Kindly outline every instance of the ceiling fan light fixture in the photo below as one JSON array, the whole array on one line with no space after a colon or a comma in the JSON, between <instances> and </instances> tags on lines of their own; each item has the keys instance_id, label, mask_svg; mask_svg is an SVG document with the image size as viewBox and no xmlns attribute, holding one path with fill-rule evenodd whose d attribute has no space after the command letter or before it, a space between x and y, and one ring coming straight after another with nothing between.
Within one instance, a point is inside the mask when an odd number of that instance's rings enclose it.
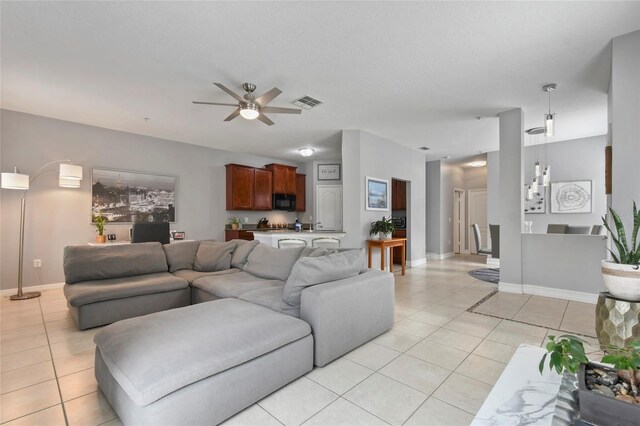
<instances>
[{"instance_id":1,"label":"ceiling fan light fixture","mask_svg":"<svg viewBox=\"0 0 640 426\"><path fill-rule=\"evenodd\" d=\"M257 118L258 117L260 113L258 108L255 104L251 103L244 105L241 107L240 114L242 117L248 120L252 120Z\"/></svg>"},{"instance_id":2,"label":"ceiling fan light fixture","mask_svg":"<svg viewBox=\"0 0 640 426\"><path fill-rule=\"evenodd\" d=\"M300 148L299 151L300 155L304 157L309 157L313 155L315 151L311 148Z\"/></svg>"}]
</instances>

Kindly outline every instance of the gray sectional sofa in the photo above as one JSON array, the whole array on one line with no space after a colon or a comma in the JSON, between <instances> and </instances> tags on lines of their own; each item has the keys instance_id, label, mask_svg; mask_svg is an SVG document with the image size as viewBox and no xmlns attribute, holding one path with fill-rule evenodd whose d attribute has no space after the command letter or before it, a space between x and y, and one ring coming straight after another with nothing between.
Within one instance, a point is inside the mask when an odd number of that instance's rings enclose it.
<instances>
[{"instance_id":1,"label":"gray sectional sofa","mask_svg":"<svg viewBox=\"0 0 640 426\"><path fill-rule=\"evenodd\" d=\"M390 273L365 268L363 250L332 251L308 248L276 249L259 243L235 240L227 243L208 241L162 245L153 243L103 247L80 246L65 248L64 265L66 279L65 292L72 315L81 329L112 323L96 334L96 379L107 398L125 424L217 424L312 369L314 365L323 366L391 328L393 324L394 282Z\"/></svg>"}]
</instances>

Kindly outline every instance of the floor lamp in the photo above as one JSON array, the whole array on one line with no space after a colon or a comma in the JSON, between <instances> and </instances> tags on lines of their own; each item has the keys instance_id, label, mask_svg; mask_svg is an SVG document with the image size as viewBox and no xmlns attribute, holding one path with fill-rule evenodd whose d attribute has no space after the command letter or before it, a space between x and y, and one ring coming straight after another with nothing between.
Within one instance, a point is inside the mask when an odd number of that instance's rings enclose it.
<instances>
[{"instance_id":1,"label":"floor lamp","mask_svg":"<svg viewBox=\"0 0 640 426\"><path fill-rule=\"evenodd\" d=\"M0 186L4 189L24 190L21 200L20 233L19 248L18 285L18 290L17 294L10 296L10 300L24 300L39 297L41 292L22 292L23 280L23 260L25 217L25 212L26 192L29 188L31 183L38 178L46 174L59 172L59 186L66 188L79 188L83 174L83 170L81 166L70 164L71 160L56 160L43 165L30 179L29 175L21 174L17 168L14 168L14 172L8 173L1 173L2 182ZM59 168L54 170L46 170L50 165L59 164Z\"/></svg>"}]
</instances>

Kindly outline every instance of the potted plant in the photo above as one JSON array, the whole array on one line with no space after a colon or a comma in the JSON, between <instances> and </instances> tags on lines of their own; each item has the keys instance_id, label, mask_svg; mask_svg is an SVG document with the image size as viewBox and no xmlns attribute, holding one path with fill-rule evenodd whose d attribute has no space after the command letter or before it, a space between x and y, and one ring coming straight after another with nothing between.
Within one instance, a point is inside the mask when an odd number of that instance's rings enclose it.
<instances>
[{"instance_id":1,"label":"potted plant","mask_svg":"<svg viewBox=\"0 0 640 426\"><path fill-rule=\"evenodd\" d=\"M235 216L230 218L231 229L233 230L237 230L238 229L241 222L241 220L239 217L235 217Z\"/></svg>"},{"instance_id":2,"label":"potted plant","mask_svg":"<svg viewBox=\"0 0 640 426\"><path fill-rule=\"evenodd\" d=\"M624 226L620 217L614 209L609 208L610 215L615 226L615 234L603 216L602 218L604 225L611 235L614 244L618 252L617 256L610 250L613 260L602 260L602 272L605 287L613 297L631 302L640 301L640 243L638 240L638 233L640 229L640 213L637 208L635 202L633 202L633 229L631 235L630 246L628 243Z\"/></svg>"},{"instance_id":3,"label":"potted plant","mask_svg":"<svg viewBox=\"0 0 640 426\"><path fill-rule=\"evenodd\" d=\"M96 242L99 243L105 243L106 241L106 237L104 234L104 230L105 226L108 221L109 220L100 213L99 214L99 215L95 217L94 218L93 222L96 227L96 231L98 234L96 237Z\"/></svg>"},{"instance_id":4,"label":"potted plant","mask_svg":"<svg viewBox=\"0 0 640 426\"><path fill-rule=\"evenodd\" d=\"M387 218L384 217L380 220L372 222L370 230L370 235L374 236L378 235L380 239L384 240L392 238L392 234L395 229L393 222L391 217Z\"/></svg>"},{"instance_id":5,"label":"potted plant","mask_svg":"<svg viewBox=\"0 0 640 426\"><path fill-rule=\"evenodd\" d=\"M634 342L627 348L611 348L611 353L602 358L602 362L612 364L614 368L604 365L589 362L584 351L583 341L575 336L563 335L556 340L555 336L549 336L549 341L546 346L547 352L540 361L539 369L542 374L547 356L549 356L549 368L554 369L559 374L564 372L577 373L580 420L595 424L634 424L640 416L640 394L637 389L640 381L640 342Z\"/></svg>"}]
</instances>

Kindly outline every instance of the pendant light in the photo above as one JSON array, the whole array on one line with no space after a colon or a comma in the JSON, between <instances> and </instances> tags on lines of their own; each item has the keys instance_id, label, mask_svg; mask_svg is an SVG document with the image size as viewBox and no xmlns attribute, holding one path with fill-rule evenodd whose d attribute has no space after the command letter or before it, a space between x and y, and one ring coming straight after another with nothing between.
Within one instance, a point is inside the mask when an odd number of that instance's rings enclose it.
<instances>
[{"instance_id":1,"label":"pendant light","mask_svg":"<svg viewBox=\"0 0 640 426\"><path fill-rule=\"evenodd\" d=\"M557 85L554 83L543 86L543 91L547 92L549 101L548 100L549 107L548 112L545 116L545 135L548 137L554 136L555 128L555 124L554 120L555 114L551 113L551 92L557 88Z\"/></svg>"}]
</instances>

